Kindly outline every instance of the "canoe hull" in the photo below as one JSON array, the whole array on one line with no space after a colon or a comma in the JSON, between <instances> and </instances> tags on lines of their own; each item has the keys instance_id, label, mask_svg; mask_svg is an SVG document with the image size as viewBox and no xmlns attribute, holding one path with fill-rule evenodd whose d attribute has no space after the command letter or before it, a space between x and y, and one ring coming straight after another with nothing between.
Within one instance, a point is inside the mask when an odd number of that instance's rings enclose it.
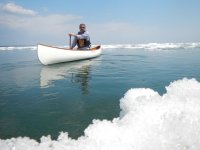
<instances>
[{"instance_id":1,"label":"canoe hull","mask_svg":"<svg viewBox=\"0 0 200 150\"><path fill-rule=\"evenodd\" d=\"M38 57L40 61L43 65L55 64L56 63L67 62L80 60L93 58L98 56L100 55L102 50L101 50L100 46L98 49L92 50L73 50L62 48L51 46L46 45L38 44Z\"/></svg>"}]
</instances>

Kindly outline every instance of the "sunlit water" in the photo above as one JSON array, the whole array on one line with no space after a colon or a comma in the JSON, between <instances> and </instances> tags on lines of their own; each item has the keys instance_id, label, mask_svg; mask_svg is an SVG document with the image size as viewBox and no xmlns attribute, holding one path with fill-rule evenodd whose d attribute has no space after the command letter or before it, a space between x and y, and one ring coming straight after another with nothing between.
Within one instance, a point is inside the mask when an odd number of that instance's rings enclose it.
<instances>
[{"instance_id":1,"label":"sunlit water","mask_svg":"<svg viewBox=\"0 0 200 150\"><path fill-rule=\"evenodd\" d=\"M19 49L6 50L0 51L0 139L8 139L14 137L24 136L38 140L43 136L51 135L56 140L61 131L68 132L70 138L77 138L81 136L88 125L91 124L93 119L104 119L111 120L120 116L120 100L130 88L150 88L162 95L167 92L165 87L175 80L183 79L184 77L193 78L200 82L200 63L199 59L200 53L200 48L184 48L156 49L112 47L103 48L103 54L97 58L89 60L45 66L40 63L37 57L37 51L28 49L19 50Z\"/></svg>"}]
</instances>

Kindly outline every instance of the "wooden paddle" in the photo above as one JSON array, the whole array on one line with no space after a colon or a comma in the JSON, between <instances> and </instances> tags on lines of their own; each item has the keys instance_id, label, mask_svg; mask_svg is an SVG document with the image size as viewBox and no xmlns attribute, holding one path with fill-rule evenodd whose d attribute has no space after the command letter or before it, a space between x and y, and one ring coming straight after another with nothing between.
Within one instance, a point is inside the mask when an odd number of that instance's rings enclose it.
<instances>
[{"instance_id":1,"label":"wooden paddle","mask_svg":"<svg viewBox=\"0 0 200 150\"><path fill-rule=\"evenodd\" d=\"M71 35L69 35L69 49L71 49Z\"/></svg>"}]
</instances>

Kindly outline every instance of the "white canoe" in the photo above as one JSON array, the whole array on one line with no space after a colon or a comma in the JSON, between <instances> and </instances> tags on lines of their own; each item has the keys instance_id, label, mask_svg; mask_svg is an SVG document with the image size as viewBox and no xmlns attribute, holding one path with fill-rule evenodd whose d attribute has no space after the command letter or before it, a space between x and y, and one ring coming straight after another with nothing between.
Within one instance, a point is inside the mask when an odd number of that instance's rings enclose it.
<instances>
[{"instance_id":1,"label":"white canoe","mask_svg":"<svg viewBox=\"0 0 200 150\"><path fill-rule=\"evenodd\" d=\"M71 50L69 49L52 46L40 44L39 43L37 48L38 50L38 57L41 63L45 65L54 64L56 63L67 62L79 60L88 59L96 57L100 55L102 50L101 51L101 46L97 46L88 50Z\"/></svg>"}]
</instances>

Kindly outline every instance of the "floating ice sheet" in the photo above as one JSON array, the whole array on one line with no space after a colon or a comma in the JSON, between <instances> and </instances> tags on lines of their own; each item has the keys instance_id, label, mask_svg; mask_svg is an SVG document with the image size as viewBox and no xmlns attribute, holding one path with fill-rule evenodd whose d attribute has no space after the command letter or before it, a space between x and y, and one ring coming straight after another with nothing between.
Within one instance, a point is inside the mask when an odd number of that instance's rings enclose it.
<instances>
[{"instance_id":1,"label":"floating ice sheet","mask_svg":"<svg viewBox=\"0 0 200 150\"><path fill-rule=\"evenodd\" d=\"M163 95L160 95L155 91L151 89L141 88L132 89L128 90L120 101L121 112L118 118L114 118L112 121L104 120L93 120L93 123L86 128L83 135L76 140L69 137L67 132L61 132L57 140L52 140L49 136L41 138L41 143L27 137L22 137L0 140L0 150L6 150L10 149L19 150L73 150L181 150L185 149L190 150L198 150L200 146L200 83L194 79L190 79L184 78L184 79L172 82L166 89L167 92Z\"/></svg>"}]
</instances>

